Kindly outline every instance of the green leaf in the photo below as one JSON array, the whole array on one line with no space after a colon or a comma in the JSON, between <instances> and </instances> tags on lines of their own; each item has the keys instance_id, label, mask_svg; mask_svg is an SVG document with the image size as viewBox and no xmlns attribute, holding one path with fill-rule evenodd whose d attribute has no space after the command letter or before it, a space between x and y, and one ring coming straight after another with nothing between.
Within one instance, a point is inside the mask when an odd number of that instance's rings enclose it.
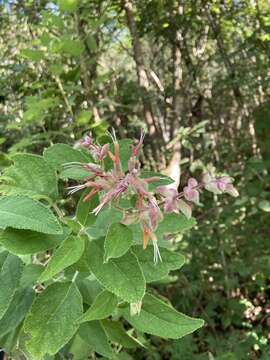
<instances>
[{"instance_id":1,"label":"green leaf","mask_svg":"<svg viewBox=\"0 0 270 360\"><path fill-rule=\"evenodd\" d=\"M68 272L71 271L73 275L74 271L79 271L80 273L84 273L88 275L91 271L89 265L89 257L93 256L92 255L90 251L90 243L88 238L85 234L81 236L85 238L85 248L83 253L79 260L68 268L67 270Z\"/></svg>"},{"instance_id":2,"label":"green leaf","mask_svg":"<svg viewBox=\"0 0 270 360\"><path fill-rule=\"evenodd\" d=\"M8 251L6 251L0 248L0 268L2 267L8 255Z\"/></svg>"},{"instance_id":3,"label":"green leaf","mask_svg":"<svg viewBox=\"0 0 270 360\"><path fill-rule=\"evenodd\" d=\"M84 125L89 123L92 115L92 112L88 110L84 110L80 112L78 116L77 116L75 121L80 125Z\"/></svg>"},{"instance_id":4,"label":"green leaf","mask_svg":"<svg viewBox=\"0 0 270 360\"><path fill-rule=\"evenodd\" d=\"M106 319L101 321L103 327L110 341L114 342L121 345L126 348L134 348L138 347L139 343L137 340L130 336L127 332L123 327L122 323L119 321L114 321L108 320Z\"/></svg>"},{"instance_id":5,"label":"green leaf","mask_svg":"<svg viewBox=\"0 0 270 360\"><path fill-rule=\"evenodd\" d=\"M55 169L59 171L63 170L62 166L67 163L74 162L79 162L84 163L91 162L92 160L91 156L85 155L87 154L79 150L75 149L70 146L66 144L55 144L45 150L43 155L46 161L52 165Z\"/></svg>"},{"instance_id":6,"label":"green leaf","mask_svg":"<svg viewBox=\"0 0 270 360\"><path fill-rule=\"evenodd\" d=\"M64 169L60 172L60 178L63 179L69 179L78 180L76 181L82 180L89 176L89 171L79 167L70 168Z\"/></svg>"},{"instance_id":7,"label":"green leaf","mask_svg":"<svg viewBox=\"0 0 270 360\"><path fill-rule=\"evenodd\" d=\"M12 157L14 164L5 171L4 176L10 180L3 186L4 192L8 194L20 194L39 197L49 197L55 200L58 196L57 179L54 170L49 163L46 162L41 156L30 154L17 154Z\"/></svg>"},{"instance_id":8,"label":"green leaf","mask_svg":"<svg viewBox=\"0 0 270 360\"><path fill-rule=\"evenodd\" d=\"M39 278L38 282L44 282L48 280L69 266L78 261L83 253L84 249L84 239L80 237L69 236L60 246L54 253L49 262L46 268Z\"/></svg>"},{"instance_id":9,"label":"green leaf","mask_svg":"<svg viewBox=\"0 0 270 360\"><path fill-rule=\"evenodd\" d=\"M145 291L145 280L137 259L133 253L129 251L120 258L110 260L106 263L103 263L104 251L104 243L103 239L99 239L90 242L89 249L90 254L96 254L90 257L88 261L90 269L96 277L99 282L108 290L123 299L129 302L138 302L143 298Z\"/></svg>"},{"instance_id":10,"label":"green leaf","mask_svg":"<svg viewBox=\"0 0 270 360\"><path fill-rule=\"evenodd\" d=\"M20 258L16 256L9 254L6 258L2 265L0 273L0 282L1 286L0 297L0 320L7 310L19 285L20 280L23 268L23 264Z\"/></svg>"},{"instance_id":11,"label":"green leaf","mask_svg":"<svg viewBox=\"0 0 270 360\"><path fill-rule=\"evenodd\" d=\"M48 112L49 109L51 109L59 104L60 99L57 97L46 97L42 98L38 96L27 96L26 99L26 105L27 109L23 114L23 121L26 122L31 123L36 122L41 122L44 118Z\"/></svg>"},{"instance_id":12,"label":"green leaf","mask_svg":"<svg viewBox=\"0 0 270 360\"><path fill-rule=\"evenodd\" d=\"M165 248L160 248L160 253L163 261L157 264L154 264L153 259L153 246L149 246L145 249L141 246L133 246L132 250L138 259L139 262L144 274L144 276L147 282L157 281L163 278L171 272L169 271L178 269L183 266L185 260L184 256L178 253L169 250Z\"/></svg>"},{"instance_id":13,"label":"green leaf","mask_svg":"<svg viewBox=\"0 0 270 360\"><path fill-rule=\"evenodd\" d=\"M154 190L156 186L166 185L174 183L174 180L167 176L160 173L155 172L151 171L147 171L143 170L142 172L141 170L141 177L144 178L156 177L160 177L160 179L156 181L149 183L149 188L150 190Z\"/></svg>"},{"instance_id":14,"label":"green leaf","mask_svg":"<svg viewBox=\"0 0 270 360\"><path fill-rule=\"evenodd\" d=\"M91 306L98 295L100 293L103 291L103 288L93 275L89 276L89 272L87 273L88 277L84 279L80 279L78 276L76 279L76 284L83 298L83 302L86 304Z\"/></svg>"},{"instance_id":15,"label":"green leaf","mask_svg":"<svg viewBox=\"0 0 270 360\"><path fill-rule=\"evenodd\" d=\"M61 11L64 12L64 11L73 12L77 9L78 4L78 0L58 0L58 3Z\"/></svg>"},{"instance_id":16,"label":"green leaf","mask_svg":"<svg viewBox=\"0 0 270 360\"><path fill-rule=\"evenodd\" d=\"M0 335L1 337L10 332L14 330L21 322L24 318L30 307L34 299L35 292L30 288L28 289L21 289L17 290L7 310L4 315L0 321Z\"/></svg>"},{"instance_id":17,"label":"green leaf","mask_svg":"<svg viewBox=\"0 0 270 360\"><path fill-rule=\"evenodd\" d=\"M87 201L82 201L89 192L89 190L85 190L82 194L80 199L77 205L76 212L76 217L79 222L82 226L88 226L94 223L97 219L95 215L91 213L94 208L98 206L99 202L99 198L97 194L92 197L91 200Z\"/></svg>"},{"instance_id":18,"label":"green leaf","mask_svg":"<svg viewBox=\"0 0 270 360\"><path fill-rule=\"evenodd\" d=\"M105 240L104 247L105 251L104 256L104 261L106 262L111 258L116 258L120 257L126 253L129 249L133 242L133 235L131 230L126 226L120 223L115 223L111 225L110 224Z\"/></svg>"},{"instance_id":19,"label":"green leaf","mask_svg":"<svg viewBox=\"0 0 270 360\"><path fill-rule=\"evenodd\" d=\"M22 255L33 254L45 251L54 248L60 244L69 234L69 230L65 227L63 234L59 235L53 235L40 233L35 231L25 230L20 230L8 228L0 234L0 243L9 251L14 254Z\"/></svg>"},{"instance_id":20,"label":"green leaf","mask_svg":"<svg viewBox=\"0 0 270 360\"><path fill-rule=\"evenodd\" d=\"M180 338L193 332L203 326L204 322L203 320L189 317L175 310L174 308L150 294L146 294L143 300L142 308L140 313L131 317L129 308L125 308L123 311L124 318L134 327L140 331L161 337L175 339Z\"/></svg>"},{"instance_id":21,"label":"green leaf","mask_svg":"<svg viewBox=\"0 0 270 360\"><path fill-rule=\"evenodd\" d=\"M78 333L77 333L72 340L71 346L70 346L68 350L69 354L72 354L72 360L84 360L89 359L89 355L94 351L92 347L85 341L80 337Z\"/></svg>"},{"instance_id":22,"label":"green leaf","mask_svg":"<svg viewBox=\"0 0 270 360\"><path fill-rule=\"evenodd\" d=\"M19 325L17 328L0 338L1 344L1 348L5 349L6 354L7 353L10 353L17 349L16 348L18 344L20 333L21 328Z\"/></svg>"},{"instance_id":23,"label":"green leaf","mask_svg":"<svg viewBox=\"0 0 270 360\"><path fill-rule=\"evenodd\" d=\"M39 50L26 49L22 49L20 53L21 53L22 56L33 61L37 62L43 59L44 57L44 52Z\"/></svg>"},{"instance_id":24,"label":"green leaf","mask_svg":"<svg viewBox=\"0 0 270 360\"><path fill-rule=\"evenodd\" d=\"M122 216L123 216L121 212L115 209L109 208L105 208L107 209L102 210L96 218L96 222L86 229L87 234L92 238L99 238L105 236L107 232L109 227L111 224L119 222L122 218Z\"/></svg>"},{"instance_id":25,"label":"green leaf","mask_svg":"<svg viewBox=\"0 0 270 360\"><path fill-rule=\"evenodd\" d=\"M106 290L105 290L98 294L90 308L87 311L80 320L80 322L84 322L88 321L104 319L105 318L112 314L112 313L117 306L118 301L116 296L108 291Z\"/></svg>"},{"instance_id":26,"label":"green leaf","mask_svg":"<svg viewBox=\"0 0 270 360\"><path fill-rule=\"evenodd\" d=\"M61 42L61 50L68 55L75 56L73 57L78 57L84 52L85 48L85 47L82 41L78 40L66 39L62 39Z\"/></svg>"},{"instance_id":27,"label":"green leaf","mask_svg":"<svg viewBox=\"0 0 270 360\"><path fill-rule=\"evenodd\" d=\"M32 287L35 283L36 284L39 277L43 271L44 270L44 266L37 264L30 264L26 266L25 265L20 281L20 287L24 288L28 287Z\"/></svg>"},{"instance_id":28,"label":"green leaf","mask_svg":"<svg viewBox=\"0 0 270 360\"><path fill-rule=\"evenodd\" d=\"M79 334L82 339L89 345L93 348L95 352L110 359L114 358L114 354L108 342L108 340L105 332L99 321L90 321L92 322L82 324L79 329Z\"/></svg>"},{"instance_id":29,"label":"green leaf","mask_svg":"<svg viewBox=\"0 0 270 360\"><path fill-rule=\"evenodd\" d=\"M165 214L164 219L158 226L157 233L159 236L163 234L168 233L183 232L192 228L196 223L195 218L187 219L184 215L175 213L168 213L170 214Z\"/></svg>"},{"instance_id":30,"label":"green leaf","mask_svg":"<svg viewBox=\"0 0 270 360\"><path fill-rule=\"evenodd\" d=\"M0 198L0 228L12 227L18 229L26 229L48 234L61 234L63 231L57 219L51 211L51 210L41 203L27 197L23 196L12 196L8 197L4 197Z\"/></svg>"},{"instance_id":31,"label":"green leaf","mask_svg":"<svg viewBox=\"0 0 270 360\"><path fill-rule=\"evenodd\" d=\"M78 325L76 321L82 314L83 310L81 296L75 284L73 283L54 283L47 288L37 297L32 306L29 313L26 318L24 324L24 330L30 337L26 344L28 351L31 353L35 360L42 360L45 354L53 355L57 353L61 347L67 343L78 329Z\"/></svg>"}]
</instances>

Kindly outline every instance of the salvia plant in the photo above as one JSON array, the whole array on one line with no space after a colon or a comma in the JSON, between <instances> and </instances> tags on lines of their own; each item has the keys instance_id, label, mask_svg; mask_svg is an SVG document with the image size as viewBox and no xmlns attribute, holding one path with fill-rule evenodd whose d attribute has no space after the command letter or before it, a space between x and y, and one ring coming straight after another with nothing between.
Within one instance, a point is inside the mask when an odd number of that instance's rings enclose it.
<instances>
[{"instance_id":1,"label":"salvia plant","mask_svg":"<svg viewBox=\"0 0 270 360\"><path fill-rule=\"evenodd\" d=\"M193 205L200 205L200 195L205 190L218 194L227 193L233 196L239 195L229 176L215 176L209 173L203 174L201 182L191 177L180 192L176 189L172 180L166 176L141 169L139 158L144 138L143 131L137 144L127 139L118 141L113 131L110 143L99 145L90 134L73 147L63 144L56 144L45 150L43 156L28 154L17 154L12 157L12 163L1 176L0 221L1 232L0 237L0 345L16 359L61 359L65 358L86 359L94 352L107 359L125 359L125 350L147 345L146 333L164 338L177 339L193 332L203 326L203 320L190 317L179 312L163 297L159 295L151 283L170 281L169 273L182 267L185 259L175 248L173 239L194 226L196 221L192 216ZM69 210L80 195L75 212L72 217ZM63 199L59 194L59 190L65 195Z\"/></svg>"}]
</instances>

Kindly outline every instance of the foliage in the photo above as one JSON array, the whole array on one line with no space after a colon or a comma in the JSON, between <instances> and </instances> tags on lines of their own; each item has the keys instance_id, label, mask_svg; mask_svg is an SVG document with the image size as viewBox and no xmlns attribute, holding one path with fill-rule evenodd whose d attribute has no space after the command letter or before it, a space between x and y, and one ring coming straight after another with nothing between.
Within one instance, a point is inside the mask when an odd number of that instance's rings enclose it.
<instances>
[{"instance_id":1,"label":"foliage","mask_svg":"<svg viewBox=\"0 0 270 360\"><path fill-rule=\"evenodd\" d=\"M109 318L117 325L123 317L132 327L133 339L142 337L144 333L177 339L194 331L203 325L203 321L183 315L167 303L150 294L152 289L146 286L147 282L162 280L171 270L175 270L183 265L184 257L166 249L159 251L156 238L153 231L159 229L156 217L160 210L154 196L147 189L147 180L156 180L157 177L140 179L137 156L142 144L141 140L133 150L129 161L127 174L123 173L119 145L114 137L114 154L108 151L109 146L100 147L90 142L90 147L100 154L106 147L107 151L98 159L102 164L108 153L113 160L113 168L102 171L100 165L92 163L71 162L65 166L81 167L88 171L88 176L84 179L85 185L72 186L70 194L89 186L92 190L78 202L75 219L65 216L55 203L55 193L46 194L47 206L42 203L43 198L38 201L31 199L37 195L31 192L26 196L9 195L2 197L0 206L2 231L0 241L3 248L1 253L1 282L3 290L0 300L0 325L8 322L15 323L8 331L2 326L1 342L6 350L16 357L16 352L26 355L28 359L44 359L64 352L71 353L76 357L81 355L72 346L74 340L87 341L92 331L96 334L91 340L91 350L112 359L116 358L123 344L119 335L116 342L111 340L100 320ZM154 260L165 258L159 270L151 257L140 252L133 234L132 221L127 221L127 207L120 208L122 199L130 203L133 194L129 193L119 201L121 194L128 190L128 185L135 193L139 205L130 211L133 217L136 210L142 228L145 246L145 236L150 236L153 243L151 250L154 254ZM44 177L35 160L43 161L46 168L55 162L54 149L58 155L58 146L54 146L45 152L51 156L39 157L24 155L25 168L15 162L11 167L18 176L13 179L15 187L20 187L21 179L25 177L25 169L29 169L35 181L36 193L39 194L44 187ZM123 214L114 224L109 217L108 229L105 238L101 236L91 237L91 229L101 216L103 207L108 206L108 201L111 209L115 208ZM104 190L108 190L100 197L100 205L91 211L95 216L90 223L80 221L90 216L89 209L84 202ZM98 290L94 300L79 289L81 280L90 288L94 285ZM28 272L28 276L33 277L30 282L22 281L26 268L39 265L38 272L32 271ZM182 217L177 232L183 231L188 224L192 225L193 221ZM51 242L45 245L43 237L49 235L60 237L60 242ZM115 198L107 196L116 191L127 178L129 182ZM60 179L61 172L55 170L48 173L48 180L52 174L57 183ZM167 234L175 230L167 220L165 230ZM49 262L46 252L42 252L43 246L50 251ZM26 296L27 302L20 304L22 293ZM18 302L15 320L12 310ZM31 254L29 258L22 258L20 254ZM57 216L53 214L49 207L56 211ZM34 243L42 243L40 247Z\"/></svg>"}]
</instances>

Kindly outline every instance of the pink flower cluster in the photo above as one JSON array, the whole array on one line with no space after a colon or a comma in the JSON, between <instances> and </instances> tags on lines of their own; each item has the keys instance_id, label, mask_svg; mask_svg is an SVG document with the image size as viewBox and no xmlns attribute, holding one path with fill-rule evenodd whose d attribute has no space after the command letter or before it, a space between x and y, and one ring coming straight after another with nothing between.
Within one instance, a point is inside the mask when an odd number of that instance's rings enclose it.
<instances>
[{"instance_id":1,"label":"pink flower cluster","mask_svg":"<svg viewBox=\"0 0 270 360\"><path fill-rule=\"evenodd\" d=\"M181 193L175 189L167 186L157 186L153 194L148 190L148 184L157 181L161 177L140 178L140 164L138 157L140 151L142 147L145 134L142 130L140 139L137 145L133 147L131 155L128 163L128 171L125 173L122 169L121 160L119 154L119 144L113 131L112 137L114 148L113 154L109 149L110 147L108 143L102 146L95 144L90 134L86 136L80 143L89 150L94 158L100 164L89 163L85 164L79 163L70 163L66 166L80 166L89 171L89 175L84 180L83 184L69 187L69 195L83 189L89 189L89 193L85 196L84 201L90 200L95 194L100 193L100 204L92 211L96 216L109 202L119 209L119 201L124 194L135 194L136 198L135 208L130 211L122 208L124 216L121 223L128 224L139 222L143 233L143 247L146 248L150 238L154 247L154 263L161 259L155 233L159 221L163 219L163 214L161 208L165 212L181 211L187 218L191 218L192 208L192 203L199 204L200 190L205 189L214 193L218 194L226 192L233 196L238 196L238 193L232 184L232 180L229 176L214 177L209 174L204 175L201 184L195 179L191 177ZM105 171L102 165L104 159L108 156L113 160L113 166L111 170Z\"/></svg>"},{"instance_id":2,"label":"pink flower cluster","mask_svg":"<svg viewBox=\"0 0 270 360\"><path fill-rule=\"evenodd\" d=\"M227 193L236 198L239 194L237 190L232 183L233 179L229 176L215 177L208 173L203 176L201 183L198 183L196 179L192 178L188 180L187 186L184 187L182 192L178 193L176 189L165 186L161 186L157 187L157 191L164 197L164 212L171 212L177 210L181 211L187 218L191 218L192 210L191 203L199 204L200 189L205 189L213 193L218 194Z\"/></svg>"}]
</instances>

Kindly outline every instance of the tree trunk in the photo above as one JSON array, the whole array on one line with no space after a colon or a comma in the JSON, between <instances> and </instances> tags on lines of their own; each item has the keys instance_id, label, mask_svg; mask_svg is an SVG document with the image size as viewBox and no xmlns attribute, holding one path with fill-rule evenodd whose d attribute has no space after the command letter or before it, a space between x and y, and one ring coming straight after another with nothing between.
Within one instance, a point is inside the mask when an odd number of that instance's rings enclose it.
<instances>
[{"instance_id":1,"label":"tree trunk","mask_svg":"<svg viewBox=\"0 0 270 360\"><path fill-rule=\"evenodd\" d=\"M165 158L162 149L164 142L162 133L158 119L155 117L151 100L150 87L150 83L143 57L141 45L138 35L137 30L137 25L134 16L134 12L133 8L132 1L128 0L123 0L122 4L126 14L127 22L128 27L131 35L132 40L133 52L134 60L136 64L136 69L138 81L139 86L141 90L141 96L143 107L143 113L144 117L149 133L151 142L151 146L153 154L154 159L159 162L159 167L163 166L165 162Z\"/></svg>"}]
</instances>

